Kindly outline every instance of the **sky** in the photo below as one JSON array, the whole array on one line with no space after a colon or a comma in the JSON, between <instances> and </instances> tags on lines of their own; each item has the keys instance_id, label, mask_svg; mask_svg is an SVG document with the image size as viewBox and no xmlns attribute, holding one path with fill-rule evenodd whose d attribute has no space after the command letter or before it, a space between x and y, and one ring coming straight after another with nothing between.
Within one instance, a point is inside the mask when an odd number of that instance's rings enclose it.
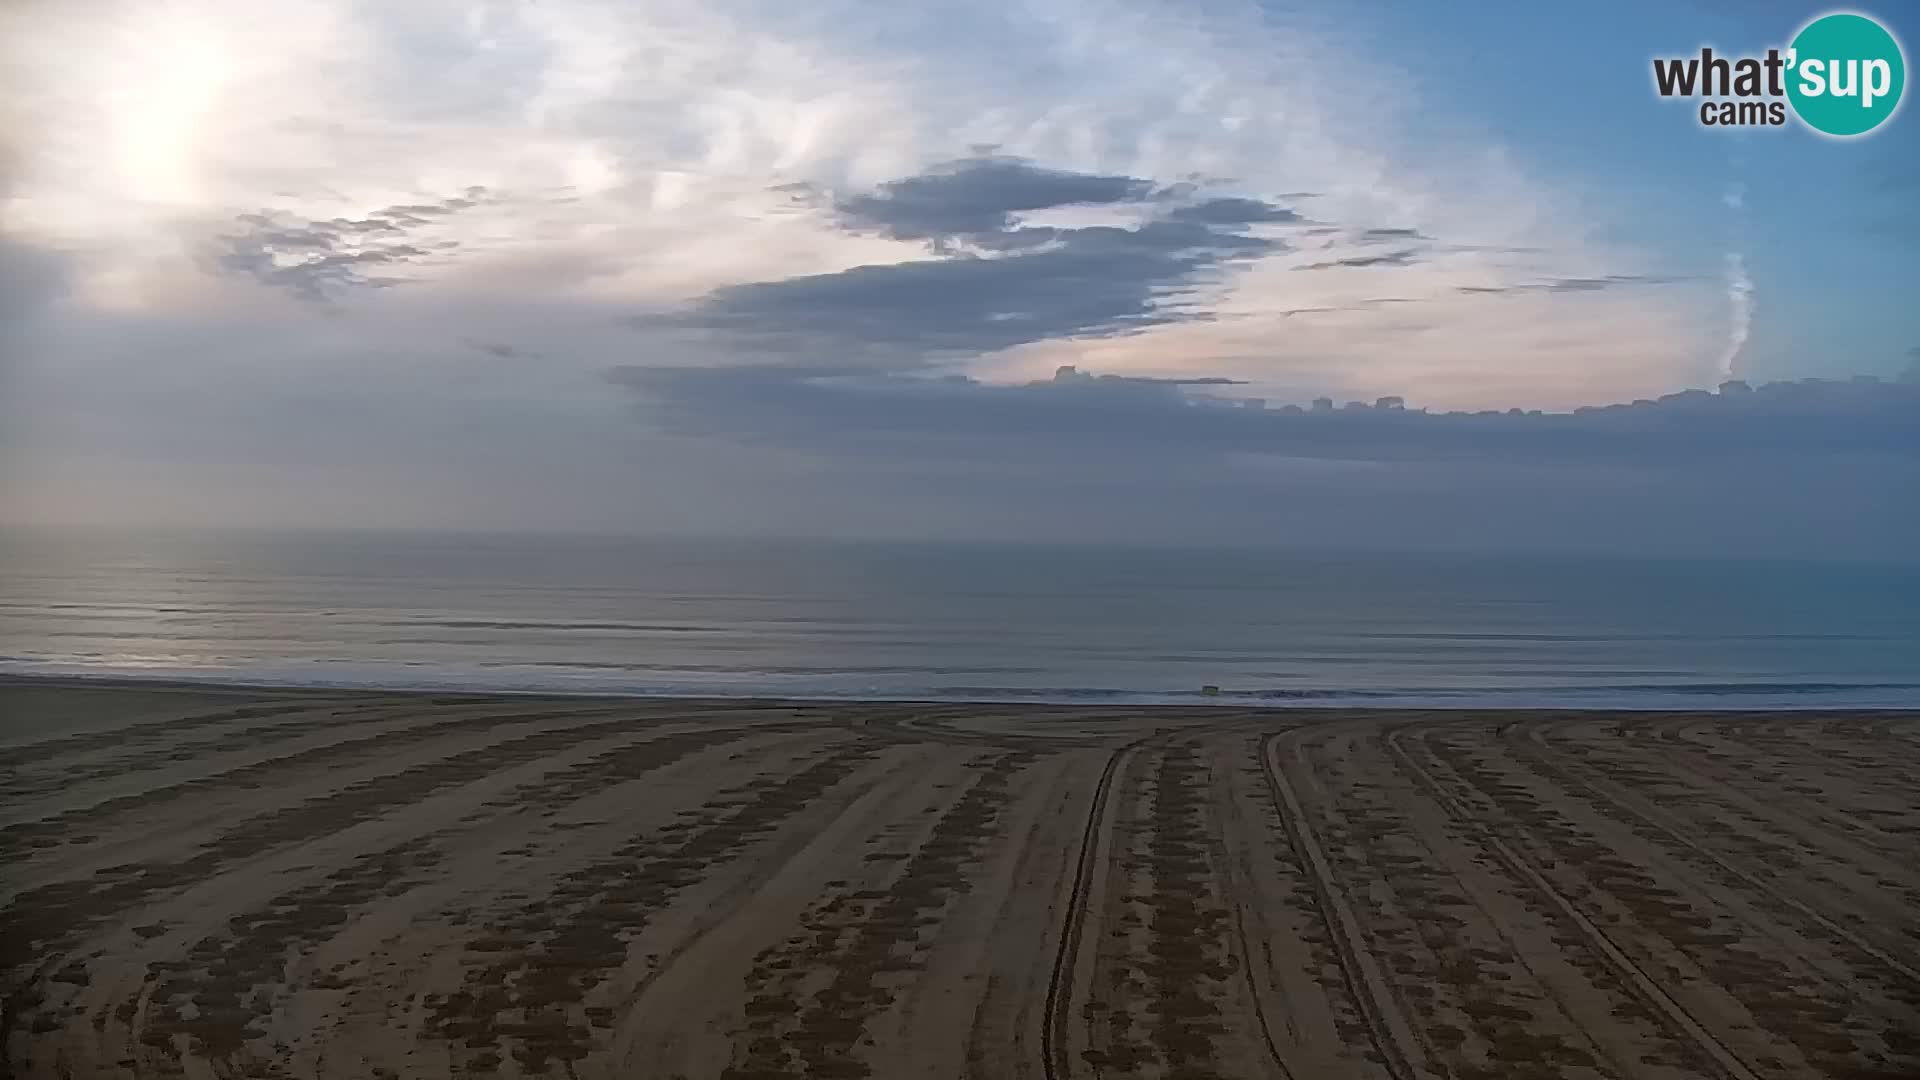
<instances>
[{"instance_id":1,"label":"sky","mask_svg":"<svg viewBox=\"0 0 1920 1080\"><path fill-rule=\"evenodd\" d=\"M305 2L26 0L0 8L0 515L7 524L222 525L1533 548L1899 559L1920 549L1920 135L1909 108L1867 137L1835 141L1798 127L1714 131L1652 89L1650 58L1779 46L1824 6L1743 0L1585 5L1054 0L1027 3L789 4L760 0ZM1906 41L1920 32L1910 6L1863 5Z\"/></svg>"}]
</instances>

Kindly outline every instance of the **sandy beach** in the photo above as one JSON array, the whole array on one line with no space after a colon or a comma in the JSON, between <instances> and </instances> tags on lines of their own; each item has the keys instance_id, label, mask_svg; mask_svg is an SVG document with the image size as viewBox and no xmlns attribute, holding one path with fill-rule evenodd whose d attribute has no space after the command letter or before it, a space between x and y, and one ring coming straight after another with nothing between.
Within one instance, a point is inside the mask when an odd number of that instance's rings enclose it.
<instances>
[{"instance_id":1,"label":"sandy beach","mask_svg":"<svg viewBox=\"0 0 1920 1080\"><path fill-rule=\"evenodd\" d=\"M1498 713L648 700L41 684L0 684L0 967L4 967L6 1076L857 1078L1275 1077L1281 1079L1915 1077L1920 1061L1920 714L1502 712Z\"/></svg>"}]
</instances>

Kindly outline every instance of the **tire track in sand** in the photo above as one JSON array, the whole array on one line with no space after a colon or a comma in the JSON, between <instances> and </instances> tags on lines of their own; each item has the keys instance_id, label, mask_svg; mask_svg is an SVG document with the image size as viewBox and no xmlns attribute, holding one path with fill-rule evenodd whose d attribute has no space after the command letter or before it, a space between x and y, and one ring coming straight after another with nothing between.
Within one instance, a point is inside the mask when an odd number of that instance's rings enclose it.
<instances>
[{"instance_id":1,"label":"tire track in sand","mask_svg":"<svg viewBox=\"0 0 1920 1080\"><path fill-rule=\"evenodd\" d=\"M136 741L104 754L88 754L83 762L68 762L65 768L33 768L31 776L17 776L0 794L0 806L30 805L49 795L65 796L77 787L101 781L122 781L136 774L166 770L215 755L256 751L318 733L332 732L405 718L417 711L406 706L368 706L317 711L310 717L274 718L208 735L163 742L152 747Z\"/></svg>"},{"instance_id":2,"label":"tire track in sand","mask_svg":"<svg viewBox=\"0 0 1920 1080\"><path fill-rule=\"evenodd\" d=\"M1099 847L1106 830L1107 807L1114 781L1128 758L1160 733L1128 743L1113 751L1102 770L1091 799L1073 879L1062 920L1060 939L1050 974L1042 1012L1041 1051L1043 1076L1048 1080L1065 1080L1072 1075L1067 1033L1073 987L1090 886L1099 863Z\"/></svg>"},{"instance_id":3,"label":"tire track in sand","mask_svg":"<svg viewBox=\"0 0 1920 1080\"><path fill-rule=\"evenodd\" d=\"M1448 816L1482 841L1488 851L1573 924L1641 1002L1666 1020L1670 1029L1688 1037L1722 1075L1730 1080L1759 1080L1759 1076L1660 986L1658 982L1552 883L1539 866L1497 835L1487 821L1464 806L1399 743L1407 727L1399 725L1382 733L1382 742L1396 762L1439 804Z\"/></svg>"},{"instance_id":4,"label":"tire track in sand","mask_svg":"<svg viewBox=\"0 0 1920 1080\"><path fill-rule=\"evenodd\" d=\"M163 737L221 724L319 710L337 703L325 697L284 704L259 704L156 721L119 726L37 741L0 747L0 774L9 774L23 766L40 764L61 758L96 751L150 743Z\"/></svg>"},{"instance_id":5,"label":"tire track in sand","mask_svg":"<svg viewBox=\"0 0 1920 1080\"><path fill-rule=\"evenodd\" d=\"M1292 844L1310 868L1314 893L1323 918L1331 930L1345 981L1354 1000L1359 1003L1372 1039L1389 1074L1397 1080L1423 1080L1428 1071L1421 1066L1425 1058L1411 1026L1388 987L1379 964L1361 936L1356 917L1334 878L1324 851L1307 818L1303 804L1278 759L1278 741L1289 736L1295 758L1304 769L1307 765L1299 738L1311 728L1269 734L1260 741L1259 756L1263 774L1281 810Z\"/></svg>"},{"instance_id":6,"label":"tire track in sand","mask_svg":"<svg viewBox=\"0 0 1920 1080\"><path fill-rule=\"evenodd\" d=\"M1592 797L1609 804L1769 899L1790 909L1892 973L1920 985L1920 970L1896 957L1835 920L1773 886L1767 880L1739 866L1721 854L1706 847L1669 823L1665 813L1642 801L1645 797L1620 790L1616 781L1605 778L1596 770L1547 742L1544 722L1535 722L1509 739L1519 745L1524 741L1523 755L1564 771Z\"/></svg>"},{"instance_id":7,"label":"tire track in sand","mask_svg":"<svg viewBox=\"0 0 1920 1080\"><path fill-rule=\"evenodd\" d=\"M610 719L542 729L357 781L319 795L242 819L230 828L196 845L193 855L113 866L84 877L56 881L21 892L0 908L0 969L10 978L71 945L84 932L155 897L174 893L261 854L323 836L427 799L441 791L469 783L514 764L529 762L582 742L631 730L637 726L632 717L617 715ZM550 714L551 719L580 719L585 713ZM511 721L536 722L544 717L524 713Z\"/></svg>"},{"instance_id":8,"label":"tire track in sand","mask_svg":"<svg viewBox=\"0 0 1920 1080\"><path fill-rule=\"evenodd\" d=\"M1247 925L1247 899L1258 895L1254 884L1243 877L1232 855L1227 849L1223 822L1210 839L1212 852L1227 886L1226 893L1231 902L1231 925L1240 957L1239 969L1249 1005L1254 1015L1265 1051L1273 1063L1281 1080L1295 1080L1296 1076L1279 1047L1254 970L1255 949ZM1217 801L1216 805L1224 809L1231 808L1231 797Z\"/></svg>"},{"instance_id":9,"label":"tire track in sand","mask_svg":"<svg viewBox=\"0 0 1920 1080\"><path fill-rule=\"evenodd\" d=\"M445 737L480 733L515 724L627 714L621 709L602 706L540 712L492 712L413 724L361 736L353 733L376 721L360 721L341 727L341 739L231 767L219 772L159 785L37 818L0 827L0 860L37 849L82 845L96 838L88 831L137 815L150 815L163 806L190 798L262 789L307 775L372 760L409 748L427 746Z\"/></svg>"},{"instance_id":10,"label":"tire track in sand","mask_svg":"<svg viewBox=\"0 0 1920 1080\"><path fill-rule=\"evenodd\" d=\"M191 857L114 866L83 878L53 882L17 894L0 909L0 1080L14 1075L9 1039L19 1020L38 1004L36 984L72 945L93 928L158 896L175 894L226 869L271 850L288 847L430 798L442 790L471 782L511 764L536 760L567 746L634 727L630 716L592 723L542 730L350 784L321 796L253 816L199 845Z\"/></svg>"}]
</instances>

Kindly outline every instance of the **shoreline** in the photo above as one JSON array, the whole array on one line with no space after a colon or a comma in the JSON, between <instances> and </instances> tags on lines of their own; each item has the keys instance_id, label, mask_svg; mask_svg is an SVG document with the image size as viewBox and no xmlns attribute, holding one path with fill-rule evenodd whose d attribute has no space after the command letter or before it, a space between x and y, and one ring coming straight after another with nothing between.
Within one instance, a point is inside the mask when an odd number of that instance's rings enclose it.
<instances>
[{"instance_id":1,"label":"shoreline","mask_svg":"<svg viewBox=\"0 0 1920 1080\"><path fill-rule=\"evenodd\" d=\"M517 687L298 682L213 676L204 679L176 676L45 674L0 671L0 688L169 690L220 693L350 695L392 697L626 702L664 704L705 703L748 706L912 705L943 708L996 707L1215 712L1234 709L1292 715L1307 713L1588 714L1624 713L1649 716L1691 713L1732 714L1818 713L1823 715L1920 713L1920 700L1894 703L1823 703L1802 693L1799 700L1778 700L1784 695L1774 683L1755 687L1752 695L1776 695L1771 701L1736 700L1741 692L1680 684L1669 690L1641 690L1644 695L1666 694L1660 703L1631 704L1620 701L1630 690L1611 691L1615 700L1568 702L1565 691L1539 690L1536 702L1469 700L1470 690L1449 701L1436 691L1303 691L1297 695L1227 690L1215 696L1193 691L1087 691L999 695L927 696L851 693L706 693L599 688ZM1535 691L1517 689L1499 692L1501 697L1522 697ZM1866 691L1885 688L1870 684L1851 689Z\"/></svg>"}]
</instances>

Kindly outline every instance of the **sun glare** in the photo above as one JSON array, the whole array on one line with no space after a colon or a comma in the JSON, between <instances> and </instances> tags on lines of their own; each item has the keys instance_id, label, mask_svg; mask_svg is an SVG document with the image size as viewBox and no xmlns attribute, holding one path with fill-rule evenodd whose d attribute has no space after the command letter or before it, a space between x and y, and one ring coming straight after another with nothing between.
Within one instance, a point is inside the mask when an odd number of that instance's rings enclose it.
<instances>
[{"instance_id":1,"label":"sun glare","mask_svg":"<svg viewBox=\"0 0 1920 1080\"><path fill-rule=\"evenodd\" d=\"M137 17L116 40L110 93L106 96L108 140L122 193L138 201L189 205L205 195L199 158L208 119L214 114L231 69L220 33L210 23L178 8L164 7Z\"/></svg>"}]
</instances>

